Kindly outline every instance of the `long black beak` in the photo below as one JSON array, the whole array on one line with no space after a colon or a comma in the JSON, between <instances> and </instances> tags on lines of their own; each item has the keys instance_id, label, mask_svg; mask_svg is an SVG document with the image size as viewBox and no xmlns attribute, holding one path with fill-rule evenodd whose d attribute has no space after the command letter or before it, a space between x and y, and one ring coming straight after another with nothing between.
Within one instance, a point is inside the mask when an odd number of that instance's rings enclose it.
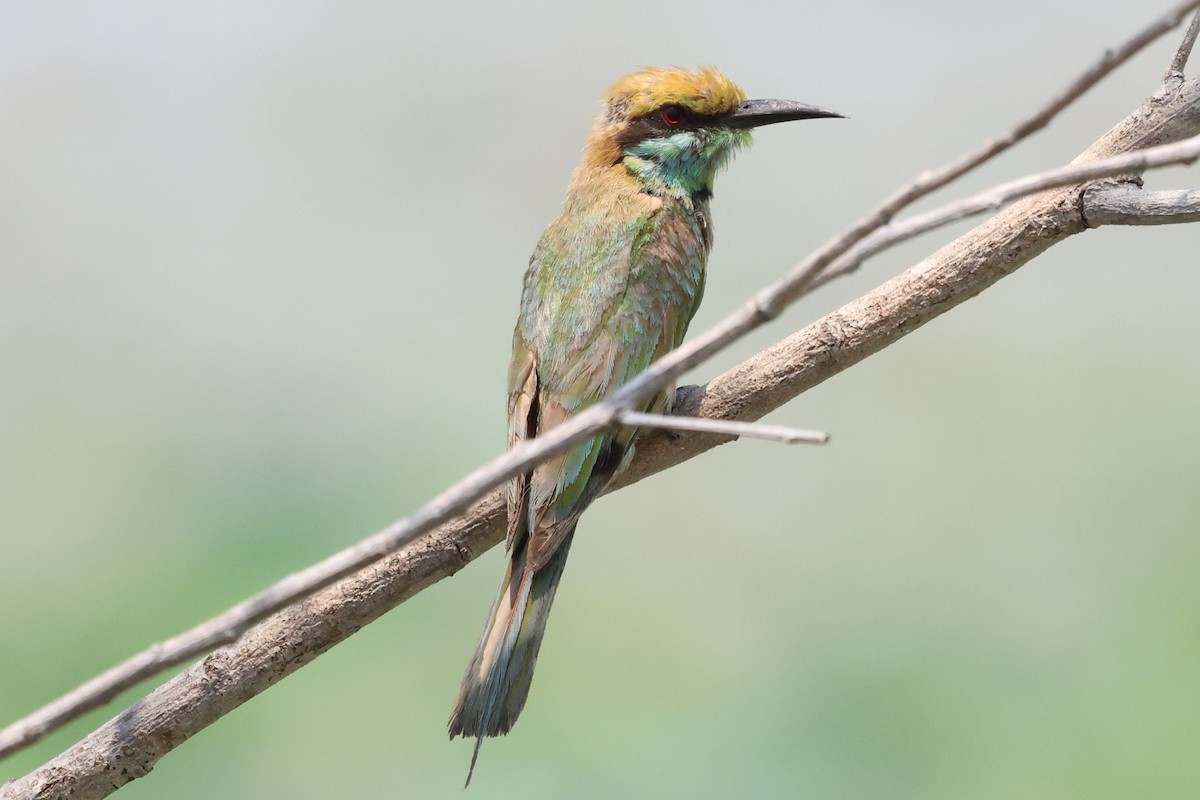
<instances>
[{"instance_id":1,"label":"long black beak","mask_svg":"<svg viewBox=\"0 0 1200 800\"><path fill-rule=\"evenodd\" d=\"M732 128L750 128L787 121L820 118L845 118L842 114L817 106L787 100L769 99L744 100L738 108L723 120L724 124Z\"/></svg>"}]
</instances>

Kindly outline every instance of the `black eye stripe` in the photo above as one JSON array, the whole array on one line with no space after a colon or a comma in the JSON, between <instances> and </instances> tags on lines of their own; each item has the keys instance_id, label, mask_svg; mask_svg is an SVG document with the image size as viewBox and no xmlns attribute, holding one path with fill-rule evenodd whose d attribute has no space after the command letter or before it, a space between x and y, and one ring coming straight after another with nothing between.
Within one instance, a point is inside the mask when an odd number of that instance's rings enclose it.
<instances>
[{"instance_id":1,"label":"black eye stripe","mask_svg":"<svg viewBox=\"0 0 1200 800\"><path fill-rule=\"evenodd\" d=\"M684 106L677 104L664 104L641 116L631 119L615 136L616 143L623 150L633 146L645 140L701 128L717 126L720 120L720 115L708 115L698 114ZM664 109L677 108L680 112L680 121L675 124L668 124L663 117Z\"/></svg>"}]
</instances>

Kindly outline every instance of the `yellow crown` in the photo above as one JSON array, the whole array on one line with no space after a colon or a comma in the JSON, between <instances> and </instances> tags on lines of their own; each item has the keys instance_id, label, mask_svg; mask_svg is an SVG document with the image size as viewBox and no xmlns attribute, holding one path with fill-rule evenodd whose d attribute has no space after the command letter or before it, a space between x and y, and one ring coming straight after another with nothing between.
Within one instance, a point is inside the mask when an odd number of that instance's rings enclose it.
<instances>
[{"instance_id":1,"label":"yellow crown","mask_svg":"<svg viewBox=\"0 0 1200 800\"><path fill-rule=\"evenodd\" d=\"M747 96L743 90L714 67L704 65L695 71L678 67L668 68L648 67L624 77L609 88L604 98L610 108L622 110L627 120L643 116L664 105L675 104L683 106L698 114L711 115L732 112Z\"/></svg>"}]
</instances>

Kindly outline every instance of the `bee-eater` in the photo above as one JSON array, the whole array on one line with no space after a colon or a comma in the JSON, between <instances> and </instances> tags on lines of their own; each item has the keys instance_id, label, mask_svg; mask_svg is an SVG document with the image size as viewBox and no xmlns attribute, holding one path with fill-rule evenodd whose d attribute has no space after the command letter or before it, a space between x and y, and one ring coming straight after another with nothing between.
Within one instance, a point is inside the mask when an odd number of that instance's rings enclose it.
<instances>
[{"instance_id":1,"label":"bee-eater","mask_svg":"<svg viewBox=\"0 0 1200 800\"><path fill-rule=\"evenodd\" d=\"M701 300L712 236L709 207L715 173L749 142L751 128L783 121L842 116L826 109L791 101L747 99L743 90L712 67L697 70L650 68L625 76L608 90L568 189L563 211L540 237L525 275L508 376L508 446L537 436L600 400L679 344ZM480 641L467 670L449 724L450 736L477 737L471 764L472 772L483 737L508 733L525 704L546 622L580 514L631 459L638 430L624 428L592 438L511 481L507 488L507 572ZM668 413L674 397L674 386L659 391L640 410Z\"/></svg>"}]
</instances>

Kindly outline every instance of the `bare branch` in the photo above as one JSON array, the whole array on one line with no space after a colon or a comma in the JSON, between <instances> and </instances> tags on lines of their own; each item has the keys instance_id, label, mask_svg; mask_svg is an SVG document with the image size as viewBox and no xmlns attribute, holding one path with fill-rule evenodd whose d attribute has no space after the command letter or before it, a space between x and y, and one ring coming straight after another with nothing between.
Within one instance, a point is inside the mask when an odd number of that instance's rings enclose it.
<instances>
[{"instance_id":1,"label":"bare branch","mask_svg":"<svg viewBox=\"0 0 1200 800\"><path fill-rule=\"evenodd\" d=\"M471 473L412 514L380 532L301 571L292 574L222 614L163 643L156 644L84 684L50 704L0 731L0 758L11 755L78 716L111 700L120 692L153 675L236 639L254 624L343 577L370 564L413 541L417 536L455 517L492 488L536 464L616 424L616 417L621 405L604 402L573 418L571 422L513 449Z\"/></svg>"},{"instance_id":2,"label":"bare branch","mask_svg":"<svg viewBox=\"0 0 1200 800\"><path fill-rule=\"evenodd\" d=\"M1200 34L1200 11L1197 11L1193 18L1177 51L1164 77L1164 82L1175 80L1182 80L1184 76L1184 70L1197 39Z\"/></svg>"},{"instance_id":3,"label":"bare branch","mask_svg":"<svg viewBox=\"0 0 1200 800\"><path fill-rule=\"evenodd\" d=\"M131 658L38 712L0 732L0 756L10 754L55 728L104 703L129 686L217 646L234 640L252 625L313 590L370 563L456 513L492 486L613 423L621 412L616 404L594 420L577 421L575 431L562 431L555 442L550 436L542 437L531 451L502 457L438 497L415 514L371 538L281 582L214 619ZM1182 14L1200 4L1199 0L1181 5L1102 60L1041 111L1014 129L1014 134L995 140L979 152L937 172L925 175L893 197L872 215L873 219L890 218L899 209L991 157L1045 124L1059 110L1123 61L1180 20ZM750 306L749 314L759 320L746 330L775 315L804 288L804 280L792 280L790 294L786 282L764 293ZM863 237L870 226L861 225L800 266L807 269L802 275L814 275L833 260L831 254L843 252ZM692 362L681 358L672 375L711 353L698 346ZM858 260L870 254L865 247ZM655 375L658 384L668 378ZM908 230L918 230L910 221Z\"/></svg>"},{"instance_id":4,"label":"bare branch","mask_svg":"<svg viewBox=\"0 0 1200 800\"><path fill-rule=\"evenodd\" d=\"M1102 58L1041 108L1006 134L988 142L982 148L936 170L924 173L895 193L850 229L824 245L794 268L788 276L790 291L771 298L772 302L760 302L755 313L768 320L777 316L786 304L829 280L821 278L833 262L864 238L893 219L896 214L916 201L976 168L1046 125L1050 120L1114 69L1156 39L1179 25L1188 13L1200 7L1200 0L1185 0L1114 50L1107 51Z\"/></svg>"},{"instance_id":5,"label":"bare branch","mask_svg":"<svg viewBox=\"0 0 1200 800\"><path fill-rule=\"evenodd\" d=\"M656 414L633 411L622 411L618 417L619 423L627 426L658 428L669 430L697 432L733 437L749 437L788 443L826 444L830 439L826 432L799 429L783 426L681 416Z\"/></svg>"},{"instance_id":6,"label":"bare branch","mask_svg":"<svg viewBox=\"0 0 1200 800\"><path fill-rule=\"evenodd\" d=\"M1083 195L1083 215L1089 226L1096 227L1104 225L1152 225L1200 222L1200 190L1182 190L1148 191L1133 186L1117 185L1101 185L1089 188Z\"/></svg>"},{"instance_id":7,"label":"bare branch","mask_svg":"<svg viewBox=\"0 0 1200 800\"><path fill-rule=\"evenodd\" d=\"M1200 158L1200 134L1186 140L1137 151L1099 161L1077 164L1024 177L998 186L964 199L879 229L846 252L814 283L814 288L856 270L865 259L887 248L953 222L999 208L1008 201L1059 186L1087 182L1117 175L1138 174L1148 169L1177 164L1191 164Z\"/></svg>"},{"instance_id":8,"label":"bare branch","mask_svg":"<svg viewBox=\"0 0 1200 800\"><path fill-rule=\"evenodd\" d=\"M501 493L492 492L465 515L414 542L410 536L403 550L284 610L163 685L41 769L4 787L0 798L53 794L67 785L79 800L106 796L121 785L146 773L164 753L427 585L454 571L503 536ZM1057 243L1088 228L1081 212L1082 185L1027 197L891 281L756 356L701 389L680 392L676 412L730 419L754 420L804 390L885 347L999 280ZM1152 98L1090 148L1081 159L1094 159L1200 134L1200 81L1191 81ZM571 436L587 437L594 426L613 425L623 412L620 403L662 380L733 338L743 325L755 327L794 285L792 275L769 289L671 363L643 380L642 387L600 404L548 434L540 458ZM694 434L647 437L622 481L622 486L716 446L724 437ZM500 459L471 475L464 488L454 487L413 517L383 532L406 531L452 504L508 466ZM524 454L507 462L524 464L536 457Z\"/></svg>"},{"instance_id":9,"label":"bare branch","mask_svg":"<svg viewBox=\"0 0 1200 800\"><path fill-rule=\"evenodd\" d=\"M1017 124L1008 132L985 143L981 148L937 169L923 174L889 198L867 218L883 217L885 222L916 200L946 185L998 155L1044 127L1058 114L1118 67L1163 35L1178 26L1190 11L1200 6L1200 0L1188 0L1179 4L1117 47L1105 51L1101 58L1034 113Z\"/></svg>"},{"instance_id":10,"label":"bare branch","mask_svg":"<svg viewBox=\"0 0 1200 800\"><path fill-rule=\"evenodd\" d=\"M402 547L426 531L452 518L494 486L616 423L620 412L745 334L777 316L788 304L837 276L853 270L862 260L882 247L886 235L896 242L936 227L930 213L888 229L893 232L870 241L862 241L889 221L900 209L965 171L967 160L978 165L1009 145L993 150L990 145L978 154L914 181L845 233L796 266L784 279L758 293L751 302L702 335L692 338L606 400L549 432L508 452L467 476L408 517L365 540L279 582L219 616L123 662L0 732L0 758L11 755L67 722L106 703L122 691L154 675L235 639L255 624L288 605ZM1112 58L1125 59L1180 20L1192 8L1200 6L1200 0L1189 0L1123 45ZM1057 171L1055 177L1005 191L1005 200L1085 178L1076 176L1116 174L1097 164L1078 173ZM1050 117L1114 67L1103 61L1079 79L1052 104L1032 118ZM970 209L958 209L941 224L992 208L1004 200L984 199Z\"/></svg>"}]
</instances>

